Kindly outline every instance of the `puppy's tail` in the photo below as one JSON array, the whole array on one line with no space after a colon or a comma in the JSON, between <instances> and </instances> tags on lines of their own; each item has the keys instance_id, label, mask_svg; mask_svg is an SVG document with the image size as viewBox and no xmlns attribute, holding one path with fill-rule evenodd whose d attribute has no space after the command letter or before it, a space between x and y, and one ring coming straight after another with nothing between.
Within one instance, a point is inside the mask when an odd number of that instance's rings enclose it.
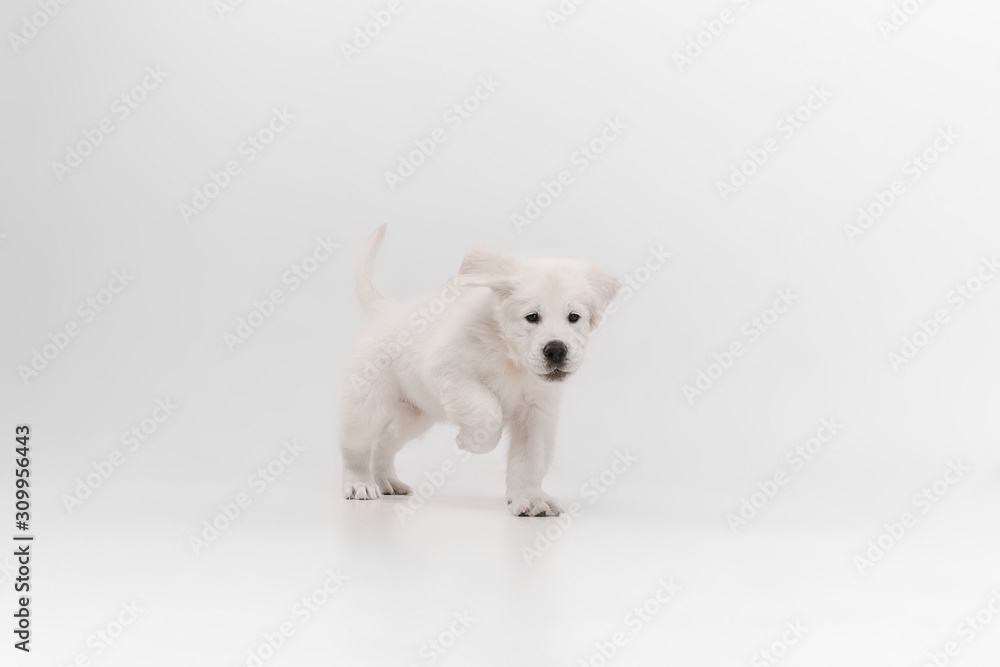
<instances>
[{"instance_id":1,"label":"puppy's tail","mask_svg":"<svg viewBox=\"0 0 1000 667\"><path fill-rule=\"evenodd\" d=\"M375 231L370 238L356 268L355 279L356 295L365 312L371 314L379 302L386 301L386 297L374 286L372 270L374 259L386 231L386 225L382 224Z\"/></svg>"}]
</instances>

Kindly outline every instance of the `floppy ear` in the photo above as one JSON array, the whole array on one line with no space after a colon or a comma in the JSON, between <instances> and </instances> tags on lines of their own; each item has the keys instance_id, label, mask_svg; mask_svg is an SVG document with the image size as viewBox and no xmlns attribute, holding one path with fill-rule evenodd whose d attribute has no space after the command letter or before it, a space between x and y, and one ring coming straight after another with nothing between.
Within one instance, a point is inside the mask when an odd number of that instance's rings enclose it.
<instances>
[{"instance_id":1,"label":"floppy ear","mask_svg":"<svg viewBox=\"0 0 1000 667\"><path fill-rule=\"evenodd\" d=\"M621 282L595 265L590 264L587 270L587 278L592 295L592 304L590 316L590 325L593 330L603 320L604 312L621 288Z\"/></svg>"},{"instance_id":2,"label":"floppy ear","mask_svg":"<svg viewBox=\"0 0 1000 667\"><path fill-rule=\"evenodd\" d=\"M457 275L450 280L451 284L456 287L475 286L483 286L488 287L502 296L509 296L514 290L516 277L519 272L519 259L512 254L492 251L481 247L470 249L466 254Z\"/></svg>"}]
</instances>

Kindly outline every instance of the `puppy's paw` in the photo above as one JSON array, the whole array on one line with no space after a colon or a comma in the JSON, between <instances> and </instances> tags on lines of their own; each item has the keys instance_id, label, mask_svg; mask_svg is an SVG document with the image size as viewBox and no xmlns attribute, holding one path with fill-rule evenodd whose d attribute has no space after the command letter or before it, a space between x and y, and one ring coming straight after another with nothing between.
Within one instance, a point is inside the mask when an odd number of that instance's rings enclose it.
<instances>
[{"instance_id":1,"label":"puppy's paw","mask_svg":"<svg viewBox=\"0 0 1000 667\"><path fill-rule=\"evenodd\" d=\"M382 494L387 495L413 495L413 488L394 477L377 477L377 484Z\"/></svg>"},{"instance_id":2,"label":"puppy's paw","mask_svg":"<svg viewBox=\"0 0 1000 667\"><path fill-rule=\"evenodd\" d=\"M361 500L376 499L382 496L378 487L373 480L345 480L343 484L343 494L345 499L354 499Z\"/></svg>"},{"instance_id":3,"label":"puppy's paw","mask_svg":"<svg viewBox=\"0 0 1000 667\"><path fill-rule=\"evenodd\" d=\"M517 495L512 498L507 497L508 508L514 516L560 516L563 512L558 500L547 494L538 492Z\"/></svg>"},{"instance_id":4,"label":"puppy's paw","mask_svg":"<svg viewBox=\"0 0 1000 667\"><path fill-rule=\"evenodd\" d=\"M459 448L465 451L478 454L487 453L495 449L499 443L500 435L499 431L492 433L483 428L477 429L473 429L462 427L456 439L456 443Z\"/></svg>"}]
</instances>

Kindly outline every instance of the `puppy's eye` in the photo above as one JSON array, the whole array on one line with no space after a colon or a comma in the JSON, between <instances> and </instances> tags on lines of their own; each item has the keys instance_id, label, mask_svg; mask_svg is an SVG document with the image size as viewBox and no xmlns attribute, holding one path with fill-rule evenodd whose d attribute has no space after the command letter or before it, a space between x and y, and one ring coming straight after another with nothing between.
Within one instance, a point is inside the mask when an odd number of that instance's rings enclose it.
<instances>
[{"instance_id":1,"label":"puppy's eye","mask_svg":"<svg viewBox=\"0 0 1000 667\"><path fill-rule=\"evenodd\" d=\"M529 322L536 323L540 321L540 317L539 317L538 313L530 313L524 318Z\"/></svg>"},{"instance_id":2,"label":"puppy's eye","mask_svg":"<svg viewBox=\"0 0 1000 667\"><path fill-rule=\"evenodd\" d=\"M570 313L568 316L568 321L572 323L573 323L577 322L580 318L579 314L575 313Z\"/></svg>"}]
</instances>

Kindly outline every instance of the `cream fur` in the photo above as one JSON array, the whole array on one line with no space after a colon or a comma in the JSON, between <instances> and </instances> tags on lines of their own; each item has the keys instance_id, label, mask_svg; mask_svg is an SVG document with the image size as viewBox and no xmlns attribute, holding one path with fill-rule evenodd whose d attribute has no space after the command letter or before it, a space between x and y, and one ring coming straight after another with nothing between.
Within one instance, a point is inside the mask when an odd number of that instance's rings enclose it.
<instances>
[{"instance_id":1,"label":"cream fur","mask_svg":"<svg viewBox=\"0 0 1000 667\"><path fill-rule=\"evenodd\" d=\"M343 460L343 496L349 499L376 499L382 494L410 494L413 490L397 478L394 461L398 449L441 420L458 426L457 446L477 454L494 450L505 431L509 436L506 497L512 513L520 516L559 515L562 510L557 501L540 488L552 456L562 381L580 369L587 340L620 287L618 281L586 260L528 259L481 249L470 250L445 291L402 304L388 299L376 289L372 280L372 263L385 231L385 224L374 233L358 265L356 278L358 297L371 320L352 346L341 398L339 434ZM560 349L555 340L565 345L565 359L559 364ZM569 321L571 313L580 316L576 323ZM535 312L537 323L525 318Z\"/></svg>"}]
</instances>

